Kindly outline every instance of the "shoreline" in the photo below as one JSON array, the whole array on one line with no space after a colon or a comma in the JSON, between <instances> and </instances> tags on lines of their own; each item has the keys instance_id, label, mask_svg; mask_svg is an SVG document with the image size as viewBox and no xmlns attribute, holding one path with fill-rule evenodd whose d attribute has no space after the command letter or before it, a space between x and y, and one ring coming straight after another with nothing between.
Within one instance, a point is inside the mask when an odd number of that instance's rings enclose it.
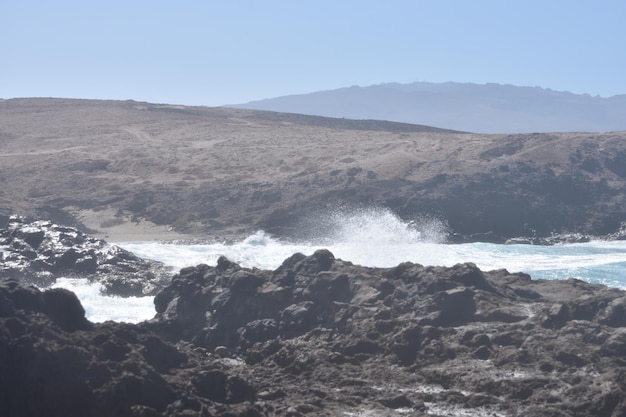
<instances>
[{"instance_id":1,"label":"shoreline","mask_svg":"<svg viewBox=\"0 0 626 417\"><path fill-rule=\"evenodd\" d=\"M76 209L72 210L73 214L86 230L89 235L105 241L112 244L124 242L143 241L184 240L200 238L197 236L185 234L175 231L171 226L159 225L144 219L136 219L131 213L120 215L118 211L111 208L101 210Z\"/></svg>"},{"instance_id":2,"label":"shoreline","mask_svg":"<svg viewBox=\"0 0 626 417\"><path fill-rule=\"evenodd\" d=\"M192 242L197 241L230 243L244 240L256 231L242 227L234 227L217 230L213 235L206 233L199 234L176 231L172 225L160 225L143 218L138 218L132 213L128 212L122 213L118 210L110 208L100 210L82 209L74 207L70 211L88 234L112 244L125 242L148 241L181 241ZM577 232L555 233L544 236L500 236L493 232L478 233L467 235L452 232L447 235L443 243L450 244L479 243L510 244L519 244L549 246L561 244L582 243L593 241L603 241L626 240L626 225L622 225L619 229L607 235L597 236ZM290 240L287 236L266 232L278 239L284 238ZM206 231L206 226L200 228Z\"/></svg>"}]
</instances>

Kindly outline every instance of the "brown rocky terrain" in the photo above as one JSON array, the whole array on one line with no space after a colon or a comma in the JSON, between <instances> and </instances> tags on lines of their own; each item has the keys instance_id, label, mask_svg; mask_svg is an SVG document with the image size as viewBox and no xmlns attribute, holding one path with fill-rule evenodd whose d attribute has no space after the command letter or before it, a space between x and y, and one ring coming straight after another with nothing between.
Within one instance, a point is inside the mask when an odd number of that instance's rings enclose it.
<instances>
[{"instance_id":1,"label":"brown rocky terrain","mask_svg":"<svg viewBox=\"0 0 626 417\"><path fill-rule=\"evenodd\" d=\"M357 121L238 109L173 106L133 102L57 99L13 99L0 101L0 216L18 214L53 220L114 238L130 239L144 235L165 238L178 236L174 232L216 239L240 236L260 228L279 235L295 235L302 219L319 210L338 205L378 205L388 207L407 220L424 215L434 215L446 221L457 238L500 240L504 238L577 232L602 236L617 231L626 216L626 132L490 135L455 132L415 125L373 121Z\"/></svg>"}]
</instances>

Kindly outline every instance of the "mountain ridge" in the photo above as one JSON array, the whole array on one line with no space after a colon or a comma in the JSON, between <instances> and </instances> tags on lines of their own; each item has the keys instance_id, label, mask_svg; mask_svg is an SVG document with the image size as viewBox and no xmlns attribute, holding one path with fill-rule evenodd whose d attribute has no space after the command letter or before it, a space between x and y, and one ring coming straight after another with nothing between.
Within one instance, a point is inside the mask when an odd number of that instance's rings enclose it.
<instances>
[{"instance_id":1,"label":"mountain ridge","mask_svg":"<svg viewBox=\"0 0 626 417\"><path fill-rule=\"evenodd\" d=\"M445 82L441 83L416 82L408 84L386 83L362 87L356 86L265 99L226 106L230 107L287 112L332 117L342 117L354 119L373 119L426 125L455 130L482 133L517 133L583 131L617 131L626 129L626 94L604 97L553 90L540 87L522 87L505 84L488 83L484 84Z\"/></svg>"}]
</instances>

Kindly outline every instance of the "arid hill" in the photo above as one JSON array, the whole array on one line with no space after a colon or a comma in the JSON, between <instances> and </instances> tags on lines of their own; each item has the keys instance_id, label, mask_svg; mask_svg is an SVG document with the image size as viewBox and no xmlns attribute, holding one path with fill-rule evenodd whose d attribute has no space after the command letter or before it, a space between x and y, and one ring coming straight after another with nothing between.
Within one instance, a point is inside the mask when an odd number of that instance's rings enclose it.
<instances>
[{"instance_id":1,"label":"arid hill","mask_svg":"<svg viewBox=\"0 0 626 417\"><path fill-rule=\"evenodd\" d=\"M295 235L304 218L334 206L386 206L408 221L428 214L446 220L452 232L472 238L526 236L576 232L599 235L615 232L626 219L626 132L490 135L456 132L416 125L376 121L358 121L249 110L178 106L122 101L55 99L13 99L0 101L0 215L20 214L53 220L103 234L121 225L136 224L212 238L237 237L260 228L282 236Z\"/></svg>"}]
</instances>

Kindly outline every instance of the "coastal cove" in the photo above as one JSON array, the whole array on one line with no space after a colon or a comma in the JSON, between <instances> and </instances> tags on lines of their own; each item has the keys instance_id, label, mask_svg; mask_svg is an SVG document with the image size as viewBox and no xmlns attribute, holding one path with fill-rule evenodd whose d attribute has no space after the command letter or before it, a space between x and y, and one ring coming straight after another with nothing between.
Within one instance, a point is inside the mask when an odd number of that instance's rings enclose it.
<instances>
[{"instance_id":1,"label":"coastal cove","mask_svg":"<svg viewBox=\"0 0 626 417\"><path fill-rule=\"evenodd\" d=\"M154 317L153 297L180 270L202 264L214 266L222 256L246 269L277 270L285 260L296 254L310 255L321 249L330 250L338 259L368 268L391 268L407 262L432 267L452 267L457 264L472 263L483 271L500 270L526 274L534 280L576 280L626 290L626 240L593 240L577 243L561 243L549 245L478 243L449 244L444 223L431 219L419 223L404 221L386 209L369 209L336 214L322 226L318 223L318 229L325 232L297 241L277 238L261 230L245 238L227 242L219 242L197 239L118 241L112 244L85 235L77 230L42 221L31 222L15 217L0 237L4 236L4 275L28 277L28 270L42 268L28 261L31 246L40 240L35 261L43 265L50 265L49 270L33 281L41 288L65 288L76 293L86 310L86 317L93 322L114 321L139 322ZM86 268L95 261L89 257L95 252L100 253L95 262L103 266ZM20 260L20 252L10 253L19 247L27 257Z\"/></svg>"}]
</instances>

